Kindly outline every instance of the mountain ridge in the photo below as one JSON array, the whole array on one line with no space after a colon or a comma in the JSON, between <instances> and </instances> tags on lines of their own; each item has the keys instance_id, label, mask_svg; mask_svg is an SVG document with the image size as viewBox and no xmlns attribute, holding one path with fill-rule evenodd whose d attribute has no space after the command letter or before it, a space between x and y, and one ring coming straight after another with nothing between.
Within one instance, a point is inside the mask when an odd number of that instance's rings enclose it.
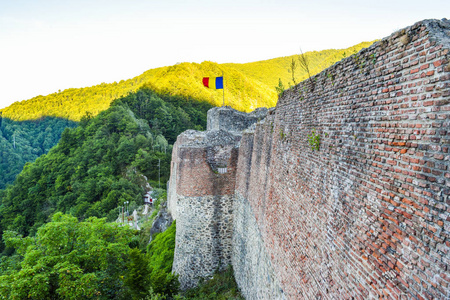
<instances>
[{"instance_id":1,"label":"mountain ridge","mask_svg":"<svg viewBox=\"0 0 450 300\"><path fill-rule=\"evenodd\" d=\"M292 77L289 67L291 61L296 59L298 55L293 55L242 64L232 63L219 64L214 62L206 61L199 63L184 62L173 65L148 70L133 78L111 83L103 83L89 87L77 88L71 88L44 96L40 95L27 100L18 101L0 110L4 117L17 121L34 120L44 117L57 117L79 122L85 114L96 115L108 108L112 101L133 92L144 86L150 88L158 93L184 97L206 102L216 106L222 105L223 98L222 91L207 89L202 86L201 77L206 76L221 76L223 71L225 75L225 104L242 111L250 111L258 107L271 107L275 105L277 100L277 94L274 87L278 84L279 79L288 86ZM363 48L370 46L374 42L363 42L345 49L332 49L319 51L305 52L311 63L311 76ZM306 72L296 69L296 81L299 82L307 78Z\"/></svg>"}]
</instances>

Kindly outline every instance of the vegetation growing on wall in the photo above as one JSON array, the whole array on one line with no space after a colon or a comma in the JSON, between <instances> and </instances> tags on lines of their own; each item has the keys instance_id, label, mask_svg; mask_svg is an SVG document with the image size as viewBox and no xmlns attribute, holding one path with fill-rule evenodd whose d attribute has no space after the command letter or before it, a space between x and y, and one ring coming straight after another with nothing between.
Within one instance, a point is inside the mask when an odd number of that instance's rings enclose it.
<instances>
[{"instance_id":1,"label":"vegetation growing on wall","mask_svg":"<svg viewBox=\"0 0 450 300\"><path fill-rule=\"evenodd\" d=\"M312 129L311 134L308 134L308 142L310 146L312 151L319 151L320 147L320 134L316 133L316 130L314 129Z\"/></svg>"}]
</instances>

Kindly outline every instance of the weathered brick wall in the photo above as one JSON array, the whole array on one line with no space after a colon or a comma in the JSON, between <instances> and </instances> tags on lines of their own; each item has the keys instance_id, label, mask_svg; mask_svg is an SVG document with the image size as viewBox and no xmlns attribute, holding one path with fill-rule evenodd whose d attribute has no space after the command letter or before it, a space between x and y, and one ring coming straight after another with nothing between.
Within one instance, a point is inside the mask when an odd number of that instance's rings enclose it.
<instances>
[{"instance_id":1,"label":"weathered brick wall","mask_svg":"<svg viewBox=\"0 0 450 300\"><path fill-rule=\"evenodd\" d=\"M235 135L217 131L211 131L212 137L205 132L200 132L192 130L188 130L178 136L172 152L171 171L168 193L168 209L174 219L178 219L177 204L177 195L184 196L196 197L208 195L230 195L234 194L235 186L235 177L238 151L237 147L240 137ZM218 175L216 163L222 160L226 161L220 163L227 167L227 173ZM215 135L219 136L218 140Z\"/></svg>"},{"instance_id":2,"label":"weathered brick wall","mask_svg":"<svg viewBox=\"0 0 450 300\"><path fill-rule=\"evenodd\" d=\"M362 299L384 297L390 298L445 299L450 298L450 197L449 143L450 137L450 108L449 21L423 21L403 30L340 62L289 91L278 101L275 114L256 126L249 179L239 178L236 187L240 194L247 195L276 274L288 299ZM313 150L307 139L314 131L320 138L319 150ZM240 143L245 143L246 135Z\"/></svg>"},{"instance_id":3,"label":"weathered brick wall","mask_svg":"<svg viewBox=\"0 0 450 300\"><path fill-rule=\"evenodd\" d=\"M253 142L254 130L245 132L241 141L239 154L238 167L239 172L236 175L236 181L237 185L233 205L233 219L232 262L235 278L243 296L249 300L253 299L258 300L265 299L269 300L280 299L286 299L282 289L273 268L265 246L252 208L248 200L248 191L250 175L252 164Z\"/></svg>"},{"instance_id":4,"label":"weathered brick wall","mask_svg":"<svg viewBox=\"0 0 450 300\"><path fill-rule=\"evenodd\" d=\"M228 261L233 263L238 284L248 299L378 299L450 299L450 153L450 29L450 21L425 20L398 32L338 63L285 93L263 122L257 123L254 130L243 134L239 149L217 143L212 148L203 142L203 133L181 135L174 147L169 195L169 207L177 221L177 242L174 267L175 272L186 272L185 285L190 285L195 274L207 276L217 264L217 254L225 248ZM232 173L226 178L216 174L215 167L224 164L225 157ZM217 224L227 224L220 230L234 235L217 236ZM321 138L317 144L307 141L314 136ZM195 253L197 244L202 254Z\"/></svg>"}]
</instances>

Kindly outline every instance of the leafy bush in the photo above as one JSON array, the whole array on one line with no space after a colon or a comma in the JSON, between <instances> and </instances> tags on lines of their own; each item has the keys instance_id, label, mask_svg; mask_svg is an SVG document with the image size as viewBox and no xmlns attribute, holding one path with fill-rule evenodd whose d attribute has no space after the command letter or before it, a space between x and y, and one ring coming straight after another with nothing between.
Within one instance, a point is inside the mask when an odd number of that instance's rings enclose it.
<instances>
[{"instance_id":1,"label":"leafy bush","mask_svg":"<svg viewBox=\"0 0 450 300\"><path fill-rule=\"evenodd\" d=\"M176 222L174 221L170 227L164 232L156 234L154 238L147 248L147 256L150 263L150 273L151 285L154 292L164 294L171 296L177 293L179 288L178 276L171 273L172 269L174 255L175 245Z\"/></svg>"},{"instance_id":2,"label":"leafy bush","mask_svg":"<svg viewBox=\"0 0 450 300\"><path fill-rule=\"evenodd\" d=\"M7 245L15 249L20 257L20 264L15 257L17 265L14 270L0 277L0 298L5 299L129 299L130 292L136 291L134 286L127 287L124 283L124 274L128 281L142 278L138 276L145 271L145 264L133 265L127 264L131 256L131 262L135 262L136 251L129 248L128 243L134 235L134 230L126 226L120 227L114 223L106 223L105 219L90 218L83 222L79 222L75 217L58 213L53 216L52 221L39 228L35 237L23 237L12 231L6 232L3 237Z\"/></svg>"},{"instance_id":3,"label":"leafy bush","mask_svg":"<svg viewBox=\"0 0 450 300\"><path fill-rule=\"evenodd\" d=\"M133 298L137 300L142 299L147 296L150 292L150 271L147 258L138 248L130 249L129 256L129 261L127 265L128 269L127 275L124 280L125 285L129 287Z\"/></svg>"}]
</instances>

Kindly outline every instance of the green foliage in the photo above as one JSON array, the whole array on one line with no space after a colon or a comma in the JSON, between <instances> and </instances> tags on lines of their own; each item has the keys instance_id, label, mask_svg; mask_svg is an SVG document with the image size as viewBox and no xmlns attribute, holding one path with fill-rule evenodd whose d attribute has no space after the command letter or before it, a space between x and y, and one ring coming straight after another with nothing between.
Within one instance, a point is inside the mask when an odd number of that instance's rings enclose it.
<instances>
[{"instance_id":1,"label":"green foliage","mask_svg":"<svg viewBox=\"0 0 450 300\"><path fill-rule=\"evenodd\" d=\"M137 119L130 110L121 106L115 106L96 117L83 121L79 127L65 130L59 143L46 155L41 156L34 163L25 165L24 169L18 176L14 184L5 190L1 199L0 214L0 230L13 229L24 235L34 234L39 226L47 222L52 214L59 211L71 214L81 219L93 216L104 217L124 202L141 203L145 184L142 174L154 180L159 179L140 162L140 153L145 152L152 156L147 161L154 164L160 157L162 161L169 161L170 154L160 152L147 123ZM161 180L167 180L169 175L168 166L161 168ZM109 220L113 220L117 215L112 214Z\"/></svg>"},{"instance_id":2,"label":"green foliage","mask_svg":"<svg viewBox=\"0 0 450 300\"><path fill-rule=\"evenodd\" d=\"M281 78L279 78L278 86L275 87L277 93L279 97L282 96L285 90L285 88L281 80Z\"/></svg>"},{"instance_id":3,"label":"green foliage","mask_svg":"<svg viewBox=\"0 0 450 300\"><path fill-rule=\"evenodd\" d=\"M141 89L137 93L133 93L114 102L111 108L94 117L88 114L82 118L77 128L64 130L58 145L47 154L41 157L31 164L27 164L17 178L14 184L8 187L0 196L0 233L9 228L25 235L34 234L38 227L48 221L51 215L59 210L82 219L92 216L107 217L111 221L117 217L119 205L126 201L136 204L141 204L145 184L142 174L152 181L166 182L169 178L171 154L169 142L173 142L178 134L187 129L192 128L203 130L206 126L206 114L211 105L188 99L165 95L161 97L148 89Z\"/></svg>"},{"instance_id":4,"label":"green foliage","mask_svg":"<svg viewBox=\"0 0 450 300\"><path fill-rule=\"evenodd\" d=\"M35 237L24 237L14 232L6 232L3 237L7 245L16 249L21 258L20 265L15 271L0 276L0 298L5 299L129 299L130 291L123 279L125 274L126 281L142 279L138 271L142 266L133 266L126 261L136 262L136 251L129 248L128 244L134 235L134 231L128 227L120 227L116 224L106 223L104 219L90 218L83 222L79 222L75 217L58 213L52 217L52 221L39 228Z\"/></svg>"},{"instance_id":5,"label":"green foliage","mask_svg":"<svg viewBox=\"0 0 450 300\"><path fill-rule=\"evenodd\" d=\"M290 67L290 71L292 76L292 80L294 87L297 84L296 81L295 73L298 65L295 59L293 58L292 57Z\"/></svg>"},{"instance_id":6,"label":"green foliage","mask_svg":"<svg viewBox=\"0 0 450 300\"><path fill-rule=\"evenodd\" d=\"M371 61L373 65L375 65L377 58L377 53L374 53L371 55L370 56L372 60L373 61Z\"/></svg>"},{"instance_id":7,"label":"green foliage","mask_svg":"<svg viewBox=\"0 0 450 300\"><path fill-rule=\"evenodd\" d=\"M206 300L207 299L216 300L237 299L244 299L240 293L234 278L233 271L232 267L230 266L224 271L220 272L216 272L211 280L201 282L197 287L190 290L186 291L180 299Z\"/></svg>"},{"instance_id":8,"label":"green foliage","mask_svg":"<svg viewBox=\"0 0 450 300\"><path fill-rule=\"evenodd\" d=\"M175 96L185 98L195 99L217 106L222 105L222 91L205 88L202 83L202 76L216 76L225 72L226 105L230 105L238 110L247 111L263 106L275 106L276 96L268 87L254 79L246 76L236 69L210 62L204 62L200 64L194 63L183 63L172 66L149 70L132 79L110 84L103 83L99 85L85 88L70 89L44 96L38 96L26 101L17 102L6 108L2 109L3 116L15 120L32 120L47 116L58 117L78 121L88 112L94 116L107 109L114 100L136 92L143 87L149 88L161 95Z\"/></svg>"},{"instance_id":9,"label":"green foliage","mask_svg":"<svg viewBox=\"0 0 450 300\"><path fill-rule=\"evenodd\" d=\"M281 141L282 139L283 141L286 137L286 135L283 130L283 129L280 128L279 133Z\"/></svg>"},{"instance_id":10,"label":"green foliage","mask_svg":"<svg viewBox=\"0 0 450 300\"><path fill-rule=\"evenodd\" d=\"M150 216L146 221L140 224L139 244L141 251L147 251L148 243L151 239L151 235L150 233L152 226L154 220L161 208L161 204L167 200L167 194L165 190L158 188L154 188L152 192L154 199L157 199L153 201L152 208L152 212Z\"/></svg>"},{"instance_id":11,"label":"green foliage","mask_svg":"<svg viewBox=\"0 0 450 300\"><path fill-rule=\"evenodd\" d=\"M221 106L223 99L222 90L217 90L205 88L202 83L203 76L218 76L224 73L225 100L225 104L241 111L251 111L258 107L271 107L275 105L277 99L275 91L269 86L231 66L224 64L218 64L213 62L205 61L200 64L194 63L183 63L168 67L160 68L148 71L152 75L145 85L160 94L168 94L174 96L192 97L201 101L205 101L215 106Z\"/></svg>"},{"instance_id":12,"label":"green foliage","mask_svg":"<svg viewBox=\"0 0 450 300\"><path fill-rule=\"evenodd\" d=\"M115 101L111 106L124 106L132 110L137 117L147 121L155 138L156 147L158 147L161 152L165 152L169 151L167 143L160 141L158 136L162 136L169 141L170 144L173 144L180 133L188 129L204 130L206 127L207 111L214 106L205 102L201 102L191 98L186 98L178 96L174 96L157 94L146 86L135 93L130 94Z\"/></svg>"},{"instance_id":13,"label":"green foliage","mask_svg":"<svg viewBox=\"0 0 450 300\"><path fill-rule=\"evenodd\" d=\"M361 74L365 65L365 61L359 57L358 53L356 53L352 55L352 58L356 66L359 67L360 71Z\"/></svg>"},{"instance_id":14,"label":"green foliage","mask_svg":"<svg viewBox=\"0 0 450 300\"><path fill-rule=\"evenodd\" d=\"M301 49L300 50L300 55L298 55L298 60L300 68L302 69L304 73L306 73L309 79L311 80L310 63L310 58L303 53Z\"/></svg>"},{"instance_id":15,"label":"green foliage","mask_svg":"<svg viewBox=\"0 0 450 300\"><path fill-rule=\"evenodd\" d=\"M171 273L172 269L175 246L175 241L176 225L174 221L170 227L164 232L155 235L154 239L152 241L148 246L147 253L148 260L150 261L150 270L151 286L154 292L164 294L171 296L177 293L179 287L178 276Z\"/></svg>"},{"instance_id":16,"label":"green foliage","mask_svg":"<svg viewBox=\"0 0 450 300\"><path fill-rule=\"evenodd\" d=\"M315 133L317 132L315 130L314 128L311 133L312 134L308 134L308 142L310 146L312 151L316 150L319 151L320 147L320 135Z\"/></svg>"},{"instance_id":17,"label":"green foliage","mask_svg":"<svg viewBox=\"0 0 450 300\"><path fill-rule=\"evenodd\" d=\"M164 232L156 235L145 254L134 244L137 232L127 226L121 226L117 223L106 223L106 218L100 219L93 217L81 222L71 215L57 213L52 216L52 221L41 226L34 237L24 237L13 231L6 231L3 236L8 249L15 249L15 255L0 257L0 299L164 299L174 296L179 290L178 276L171 273L174 252L176 227L175 222Z\"/></svg>"},{"instance_id":18,"label":"green foliage","mask_svg":"<svg viewBox=\"0 0 450 300\"><path fill-rule=\"evenodd\" d=\"M129 260L127 264L128 270L127 275L124 280L125 285L129 287L131 293L133 298L137 300L142 299L147 296L150 292L150 270L146 256L137 248L129 250Z\"/></svg>"},{"instance_id":19,"label":"green foliage","mask_svg":"<svg viewBox=\"0 0 450 300\"><path fill-rule=\"evenodd\" d=\"M23 168L25 163L34 161L40 156L48 152L59 141L61 134L66 127L72 128L76 126L75 122L62 119L48 117L34 121L26 121L18 122L5 118L1 119L0 126L0 189L5 188L7 184L11 184Z\"/></svg>"}]
</instances>

